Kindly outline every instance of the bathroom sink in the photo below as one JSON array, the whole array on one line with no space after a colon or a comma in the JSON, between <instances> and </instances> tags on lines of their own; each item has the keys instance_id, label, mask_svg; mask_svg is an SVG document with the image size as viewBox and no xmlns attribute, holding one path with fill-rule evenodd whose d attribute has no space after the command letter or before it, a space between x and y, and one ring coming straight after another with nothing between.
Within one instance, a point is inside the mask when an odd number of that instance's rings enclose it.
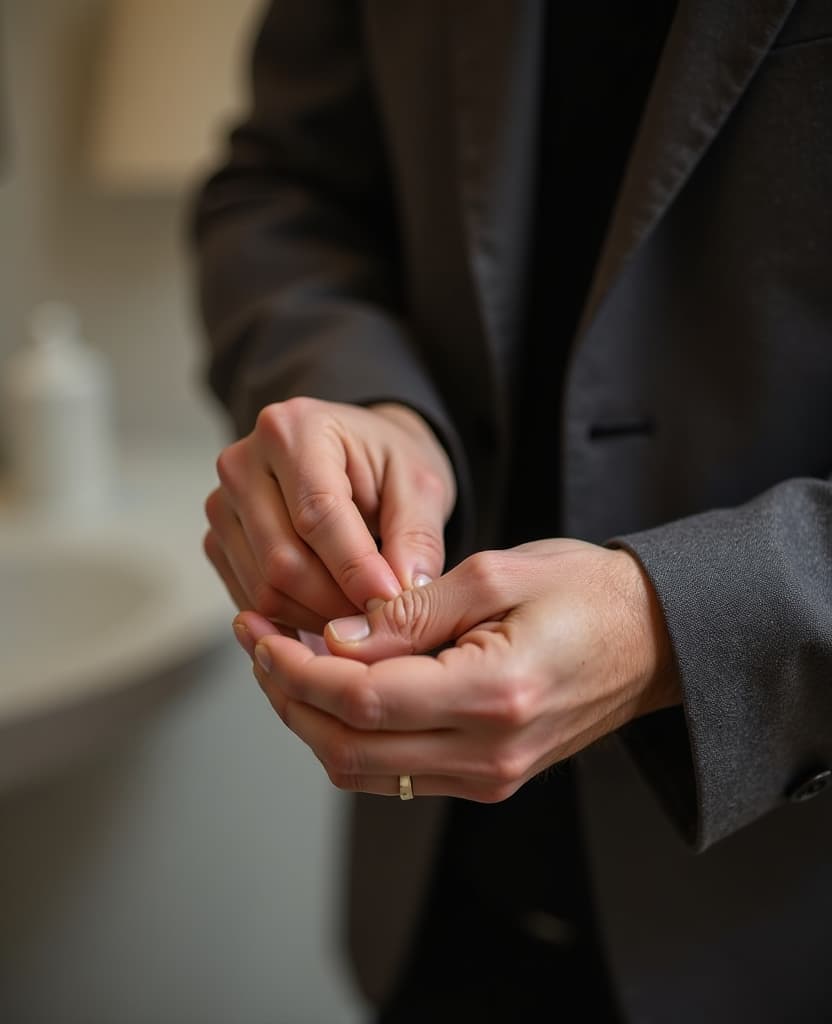
<instances>
[{"instance_id":1,"label":"bathroom sink","mask_svg":"<svg viewBox=\"0 0 832 1024\"><path fill-rule=\"evenodd\" d=\"M233 609L201 552L202 497L210 488L212 465L207 460L155 453L125 462L122 503L95 522L80 524L37 522L0 505L0 789L34 778L133 725L150 704L172 689L170 675L227 638Z\"/></svg>"},{"instance_id":2,"label":"bathroom sink","mask_svg":"<svg viewBox=\"0 0 832 1024\"><path fill-rule=\"evenodd\" d=\"M110 540L35 538L22 542L18 537L16 543L0 541L0 668L0 716L30 714L43 706L73 700L95 689L102 674L124 675L138 650L142 650L154 608L163 603L172 583L161 552L136 550L135 537L129 547Z\"/></svg>"}]
</instances>

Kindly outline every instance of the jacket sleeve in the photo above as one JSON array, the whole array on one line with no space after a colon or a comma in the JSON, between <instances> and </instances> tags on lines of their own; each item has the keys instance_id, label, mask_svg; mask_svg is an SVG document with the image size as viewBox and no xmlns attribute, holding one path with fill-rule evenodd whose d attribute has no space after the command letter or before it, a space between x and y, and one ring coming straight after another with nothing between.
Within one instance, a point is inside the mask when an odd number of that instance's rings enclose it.
<instances>
[{"instance_id":1,"label":"jacket sleeve","mask_svg":"<svg viewBox=\"0 0 832 1024\"><path fill-rule=\"evenodd\" d=\"M229 410L239 434L248 433L263 406L299 395L359 404L396 400L421 412L448 449L456 469L460 498L453 520L456 547L460 547L468 472L460 439L419 354L418 340L409 328L402 299L401 272L392 189L365 60L359 7L351 0L281 0L269 6L256 37L252 57L252 102L248 116L232 133L226 162L200 190L193 215L200 305L211 351L208 373L211 388Z\"/></svg>"},{"instance_id":2,"label":"jacket sleeve","mask_svg":"<svg viewBox=\"0 0 832 1024\"><path fill-rule=\"evenodd\" d=\"M832 761L832 480L794 479L779 484L741 507L704 513L618 539L610 543L627 549L641 562L657 591L676 655L683 693L683 706L639 719L622 730L621 738L689 842L700 851L794 798L806 797L821 787ZM821 785L801 785L815 778Z\"/></svg>"}]
</instances>

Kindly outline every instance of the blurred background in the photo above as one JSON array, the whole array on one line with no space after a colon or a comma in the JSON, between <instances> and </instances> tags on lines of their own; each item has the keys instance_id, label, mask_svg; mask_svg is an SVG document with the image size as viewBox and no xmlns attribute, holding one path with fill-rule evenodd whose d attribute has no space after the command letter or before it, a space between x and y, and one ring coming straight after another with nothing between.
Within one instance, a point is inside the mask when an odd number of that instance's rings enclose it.
<instances>
[{"instance_id":1,"label":"blurred background","mask_svg":"<svg viewBox=\"0 0 832 1024\"><path fill-rule=\"evenodd\" d=\"M222 149L223 132L245 97L245 57L261 4L256 0L0 0L0 713L0 1020L12 1024L356 1023L364 1014L344 967L337 934L343 803L316 762L271 713L230 633L233 610L202 557L203 501L214 482L213 460L226 438L226 422L202 388L199 330L191 296L185 225L193 184Z\"/></svg>"}]
</instances>

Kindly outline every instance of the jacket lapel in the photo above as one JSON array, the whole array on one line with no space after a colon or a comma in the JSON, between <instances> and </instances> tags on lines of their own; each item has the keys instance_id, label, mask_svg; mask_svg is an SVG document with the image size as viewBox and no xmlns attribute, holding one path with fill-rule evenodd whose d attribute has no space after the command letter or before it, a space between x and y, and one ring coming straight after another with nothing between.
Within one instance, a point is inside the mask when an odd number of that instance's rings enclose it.
<instances>
[{"instance_id":1,"label":"jacket lapel","mask_svg":"<svg viewBox=\"0 0 832 1024\"><path fill-rule=\"evenodd\" d=\"M582 327L586 329L621 270L659 222L734 109L791 11L796 0L680 0L638 131L584 313Z\"/></svg>"},{"instance_id":2,"label":"jacket lapel","mask_svg":"<svg viewBox=\"0 0 832 1024\"><path fill-rule=\"evenodd\" d=\"M511 352L519 337L536 181L543 0L456 0L445 7L450 23L451 58L456 108L457 174L471 270L483 316L484 330L498 369L510 368ZM680 0L636 138L585 310L579 337L584 333L619 273L659 222L732 112L797 0Z\"/></svg>"}]
</instances>

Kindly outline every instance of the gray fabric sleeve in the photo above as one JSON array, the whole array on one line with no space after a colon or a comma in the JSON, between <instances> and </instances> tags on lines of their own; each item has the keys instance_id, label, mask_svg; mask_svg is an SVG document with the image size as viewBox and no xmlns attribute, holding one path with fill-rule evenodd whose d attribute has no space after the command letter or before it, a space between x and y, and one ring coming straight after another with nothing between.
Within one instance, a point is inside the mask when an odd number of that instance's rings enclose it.
<instances>
[{"instance_id":1,"label":"gray fabric sleeve","mask_svg":"<svg viewBox=\"0 0 832 1024\"><path fill-rule=\"evenodd\" d=\"M818 479L793 479L778 485L739 508L712 511L609 542L629 550L642 564L658 594L678 662L684 705L635 721L620 732L623 741L689 842L699 851L782 805L792 787L817 767L832 766L832 483Z\"/></svg>"},{"instance_id":2,"label":"gray fabric sleeve","mask_svg":"<svg viewBox=\"0 0 832 1024\"><path fill-rule=\"evenodd\" d=\"M300 395L357 404L394 400L412 407L430 423L449 453L456 470L459 498L447 537L451 549L464 550L470 533L471 506L468 464L460 438L420 355L418 340L409 329L401 293L395 213L371 89L366 76L360 20L356 3L321 0L283 0L270 6L257 34L252 57L252 102L249 116L233 131L225 165L200 189L191 223L197 255L199 300L211 350L208 374L211 387L229 411L239 435L250 432L259 411L267 404Z\"/></svg>"}]
</instances>

